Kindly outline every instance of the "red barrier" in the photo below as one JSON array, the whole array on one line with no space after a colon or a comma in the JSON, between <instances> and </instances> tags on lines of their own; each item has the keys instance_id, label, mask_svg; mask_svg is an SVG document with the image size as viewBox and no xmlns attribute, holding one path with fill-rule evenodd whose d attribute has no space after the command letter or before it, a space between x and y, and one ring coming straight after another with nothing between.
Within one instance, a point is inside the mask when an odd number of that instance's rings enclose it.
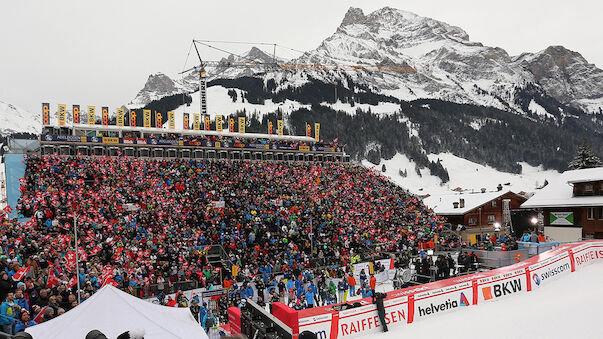
<instances>
[{"instance_id":1,"label":"red barrier","mask_svg":"<svg viewBox=\"0 0 603 339\"><path fill-rule=\"evenodd\" d=\"M513 265L485 272L466 275L390 292L384 302L385 312L385 320L390 330L394 330L420 320L427 319L439 314L496 300L518 294L524 294L547 284L552 280L580 269L599 260L603 260L603 241L593 241L563 245ZM293 329L294 338L298 337L299 333L307 330L316 333L319 339L347 338L381 332L381 325L377 313L376 306L372 304L371 297L354 301L360 303L360 307L339 311L333 305L296 311L282 303L273 303L273 315ZM240 333L240 320L241 314L238 308L232 307L228 310L232 333Z\"/></svg>"},{"instance_id":2,"label":"red barrier","mask_svg":"<svg viewBox=\"0 0 603 339\"><path fill-rule=\"evenodd\" d=\"M384 302L386 313L385 320L390 330L405 326L413 322L432 317L439 314L519 294L523 294L546 285L550 281L603 258L603 241L589 241L575 244L566 244L516 264L486 272L457 277L390 292ZM334 309L333 305L297 311L297 324L292 324L281 319L291 327L297 326L297 333L307 330L314 332L321 339L349 338L382 331L375 305L371 303L371 298L356 300L363 306L341 311ZM290 318L290 311L286 315Z\"/></svg>"}]
</instances>

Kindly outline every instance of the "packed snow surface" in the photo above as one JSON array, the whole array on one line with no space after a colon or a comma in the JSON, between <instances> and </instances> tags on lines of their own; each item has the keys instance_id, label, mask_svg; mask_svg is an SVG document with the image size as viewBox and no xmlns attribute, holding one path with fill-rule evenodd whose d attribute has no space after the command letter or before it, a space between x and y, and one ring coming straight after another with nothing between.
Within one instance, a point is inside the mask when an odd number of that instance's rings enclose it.
<instances>
[{"instance_id":1,"label":"packed snow surface","mask_svg":"<svg viewBox=\"0 0 603 339\"><path fill-rule=\"evenodd\" d=\"M428 320L414 322L410 325L387 333L374 335L377 339L402 338L420 338L426 335L433 338L486 338L490 339L503 338L601 338L602 334L599 328L600 310L603 300L603 264L593 264L553 282L545 287L524 294L512 296L497 301L464 308L455 312L446 313Z\"/></svg>"},{"instance_id":2,"label":"packed snow surface","mask_svg":"<svg viewBox=\"0 0 603 339\"><path fill-rule=\"evenodd\" d=\"M386 160L382 159L379 165L374 165L366 160L361 163L365 166L380 171L385 163L386 173L381 173L388 177L391 181L416 194L423 195L429 194L434 195L450 193L458 188L465 192L479 192L483 187L488 191L495 191L499 183L504 186L504 190L510 190L516 193L523 191L530 192L543 185L545 179L550 181L560 174L555 170L544 170L540 167L535 167L525 163L520 163L522 170L521 174L502 172L491 167L478 164L456 156L450 153L428 154L429 160L435 162L439 159L449 173L450 181L442 185L441 179L431 174L429 168L420 169L421 177L415 172L415 162L411 160L404 154L396 154L392 159ZM406 171L406 178L400 175L399 170Z\"/></svg>"}]
</instances>

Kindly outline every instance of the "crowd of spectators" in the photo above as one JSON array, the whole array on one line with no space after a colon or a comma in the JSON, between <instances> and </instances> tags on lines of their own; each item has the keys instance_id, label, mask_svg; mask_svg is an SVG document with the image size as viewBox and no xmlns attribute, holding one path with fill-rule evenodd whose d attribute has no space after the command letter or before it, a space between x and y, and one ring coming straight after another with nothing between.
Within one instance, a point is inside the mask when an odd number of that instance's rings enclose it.
<instances>
[{"instance_id":1,"label":"crowd of spectators","mask_svg":"<svg viewBox=\"0 0 603 339\"><path fill-rule=\"evenodd\" d=\"M29 221L1 220L0 293L0 324L20 329L54 317L77 306L77 284L79 279L81 301L108 282L134 294L154 286L160 293L170 285L183 281L194 281L200 286L222 285L243 294L252 278L256 289L276 289L284 296L290 289L273 280L275 273L280 272L291 281L303 281L303 300L316 299L326 303L335 293L326 278L316 289L309 287L308 273L315 277L346 278L346 267L359 260L360 253L373 250L396 252L417 248L418 244L434 241L434 236L443 228L442 221L418 199L374 172L360 166L335 163L328 164L230 161L159 160L122 157L75 157L51 155L26 158L26 172L21 184L21 197L16 207L21 217ZM222 244L230 262L238 271L210 265L206 253L211 244ZM297 293L288 300L301 301L302 290L295 286ZM78 246L74 242L74 220L77 220ZM79 255L79 271L74 262L75 250Z\"/></svg>"}]
</instances>

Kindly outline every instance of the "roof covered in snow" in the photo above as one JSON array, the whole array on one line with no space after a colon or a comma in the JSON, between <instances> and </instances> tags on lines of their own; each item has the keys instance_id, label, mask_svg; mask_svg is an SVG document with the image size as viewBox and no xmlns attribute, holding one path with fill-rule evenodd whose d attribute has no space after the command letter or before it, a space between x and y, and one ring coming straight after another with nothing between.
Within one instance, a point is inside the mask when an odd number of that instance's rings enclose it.
<instances>
[{"instance_id":1,"label":"roof covered in snow","mask_svg":"<svg viewBox=\"0 0 603 339\"><path fill-rule=\"evenodd\" d=\"M585 169L566 171L552 181L545 187L537 192L529 199L520 206L523 208L561 207L599 206L603 206L603 196L573 196L573 183L603 180L603 166L597 168Z\"/></svg>"},{"instance_id":2,"label":"roof covered in snow","mask_svg":"<svg viewBox=\"0 0 603 339\"><path fill-rule=\"evenodd\" d=\"M506 191L500 191L488 192L448 194L440 195L436 195L428 197L423 200L424 204L433 209L436 214L443 215L463 215L470 211L475 209L510 192L516 194L508 190ZM463 207L454 208L453 202L460 202L460 199L464 199L465 203Z\"/></svg>"}]
</instances>

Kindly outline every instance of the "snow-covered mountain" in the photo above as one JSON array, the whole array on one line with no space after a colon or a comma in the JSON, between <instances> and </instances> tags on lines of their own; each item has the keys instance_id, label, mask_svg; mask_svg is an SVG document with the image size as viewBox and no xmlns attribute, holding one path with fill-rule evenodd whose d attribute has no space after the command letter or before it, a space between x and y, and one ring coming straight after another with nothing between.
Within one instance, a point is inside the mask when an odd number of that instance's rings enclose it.
<instances>
[{"instance_id":1,"label":"snow-covered mountain","mask_svg":"<svg viewBox=\"0 0 603 339\"><path fill-rule=\"evenodd\" d=\"M40 133L41 129L41 113L32 113L8 103L0 101L0 135L5 135L17 132Z\"/></svg>"},{"instance_id":2,"label":"snow-covered mountain","mask_svg":"<svg viewBox=\"0 0 603 339\"><path fill-rule=\"evenodd\" d=\"M494 107L504 110L519 113L537 113L518 103L518 98L527 84L535 84L545 94L555 99L560 103L578 108L588 113L603 112L603 71L586 61L579 53L568 50L561 46L552 46L538 53L525 53L519 56L510 56L503 48L486 46L481 43L472 41L464 30L440 21L389 7L385 7L366 15L359 8L350 8L334 34L324 40L316 49L307 52L297 59L286 61L291 63L337 65L390 65L410 67L404 71L373 72L341 70L267 71L258 68L218 67L208 71L209 79L230 78L259 75L266 81L273 79L277 85L274 91L301 86L310 81L317 80L327 83L338 81L351 88L349 81L365 86L371 91L404 100L412 100L420 98L433 98L459 103L469 103ZM197 87L197 74L192 72L183 78L171 81L167 76L158 74L150 76L144 88L131 103L130 108L143 106L158 98L170 95L178 91L193 92ZM254 47L242 59L231 55L224 62L251 60L272 62L272 57Z\"/></svg>"}]
</instances>

